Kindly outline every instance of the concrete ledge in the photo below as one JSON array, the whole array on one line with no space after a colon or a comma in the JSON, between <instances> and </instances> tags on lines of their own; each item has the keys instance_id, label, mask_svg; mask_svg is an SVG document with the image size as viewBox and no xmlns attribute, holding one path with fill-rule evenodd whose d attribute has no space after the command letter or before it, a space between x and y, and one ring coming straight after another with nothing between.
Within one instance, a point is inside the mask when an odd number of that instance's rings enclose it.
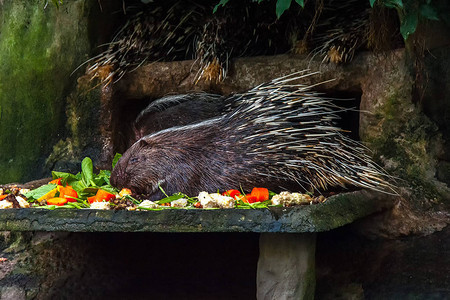
<instances>
[{"instance_id":1,"label":"concrete ledge","mask_svg":"<svg viewBox=\"0 0 450 300\"><path fill-rule=\"evenodd\" d=\"M358 191L350 193L340 194L331 197L323 204L284 208L259 209L255 210L243 209L217 209L213 210L193 209L174 209L158 211L116 211L63 209L52 211L38 208L22 209L8 209L0 211L0 231L56 231L79 232L257 232L261 233L268 232L294 233L327 231L350 223L363 217L393 206L395 202L395 197L372 191Z\"/></svg>"}]
</instances>

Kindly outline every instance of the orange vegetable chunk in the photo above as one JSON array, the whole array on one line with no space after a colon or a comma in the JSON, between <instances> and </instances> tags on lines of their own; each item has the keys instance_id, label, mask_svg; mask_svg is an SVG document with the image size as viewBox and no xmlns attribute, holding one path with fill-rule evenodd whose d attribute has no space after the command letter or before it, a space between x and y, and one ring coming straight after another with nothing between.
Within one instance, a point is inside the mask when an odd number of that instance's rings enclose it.
<instances>
[{"instance_id":1,"label":"orange vegetable chunk","mask_svg":"<svg viewBox=\"0 0 450 300\"><path fill-rule=\"evenodd\" d=\"M55 197L56 198L51 198L47 200L47 205L53 205L62 206L68 202L68 200L67 198Z\"/></svg>"},{"instance_id":2,"label":"orange vegetable chunk","mask_svg":"<svg viewBox=\"0 0 450 300\"><path fill-rule=\"evenodd\" d=\"M255 187L255 189L254 187L251 193L251 197L252 196L256 197L256 202L260 202L269 200L269 192L267 188L259 188Z\"/></svg>"},{"instance_id":3,"label":"orange vegetable chunk","mask_svg":"<svg viewBox=\"0 0 450 300\"><path fill-rule=\"evenodd\" d=\"M61 183L62 178L58 178L56 179L55 179L49 182L49 184L51 184L62 185L62 181Z\"/></svg>"},{"instance_id":4,"label":"orange vegetable chunk","mask_svg":"<svg viewBox=\"0 0 450 300\"><path fill-rule=\"evenodd\" d=\"M62 187L60 190L60 195L59 197L68 199L68 202L76 202L77 200L75 198L78 198L78 195L76 191L70 186L65 186L67 187ZM73 198L70 197L75 197Z\"/></svg>"}]
</instances>

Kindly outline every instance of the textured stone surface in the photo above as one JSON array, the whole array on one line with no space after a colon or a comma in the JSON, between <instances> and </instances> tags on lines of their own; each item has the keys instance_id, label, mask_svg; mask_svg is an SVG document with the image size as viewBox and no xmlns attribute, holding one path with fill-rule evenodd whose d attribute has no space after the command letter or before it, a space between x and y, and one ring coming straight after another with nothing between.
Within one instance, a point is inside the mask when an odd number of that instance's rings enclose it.
<instances>
[{"instance_id":1,"label":"textured stone surface","mask_svg":"<svg viewBox=\"0 0 450 300\"><path fill-rule=\"evenodd\" d=\"M196 91L210 91L222 94L229 94L233 92L242 92L260 84L281 76L308 69L312 72L321 71L317 76L303 78L302 83L309 85L324 81L330 81L320 87L321 89L343 91L358 92L362 81L367 80L366 74L376 61L377 57L368 52L358 54L350 65L323 64L320 60L314 60L305 56L289 55L284 55L237 58L233 60L233 68L226 79L218 85L207 82L194 83L195 71L195 61L163 62L155 62L144 66L124 76L114 87L114 97L121 100L127 99L157 98L170 93L184 93ZM402 55L402 49L377 58L385 63L391 63L397 60L398 55Z\"/></svg>"},{"instance_id":2,"label":"textured stone surface","mask_svg":"<svg viewBox=\"0 0 450 300\"><path fill-rule=\"evenodd\" d=\"M64 1L64 6L58 9L52 4L44 8L46 1L34 0L0 1L0 114L1 121L0 137L0 184L15 181L22 182L43 176L43 168L45 159L53 144L64 132L64 99L77 77L69 75L87 58L90 46L88 34L88 17L91 6L96 5L96 1L78 0Z\"/></svg>"},{"instance_id":3,"label":"textured stone surface","mask_svg":"<svg viewBox=\"0 0 450 300\"><path fill-rule=\"evenodd\" d=\"M67 210L63 209L51 211L37 208L31 209L12 209L0 211L0 230L23 231L59 231L82 232L107 231L112 232L271 232L314 232L327 231L350 223L356 220L394 205L395 197L380 193L368 191L358 191L330 197L326 202L322 204L289 208L277 208L252 210L244 209L204 210L198 209L180 210L144 211L122 211L84 210Z\"/></svg>"},{"instance_id":4,"label":"textured stone surface","mask_svg":"<svg viewBox=\"0 0 450 300\"><path fill-rule=\"evenodd\" d=\"M281 299L285 300L292 299L306 299L304 300L314 299L315 281L315 243L316 237L314 233L292 234L285 234L265 233L260 235L260 254L258 263L257 278L257 300Z\"/></svg>"}]
</instances>

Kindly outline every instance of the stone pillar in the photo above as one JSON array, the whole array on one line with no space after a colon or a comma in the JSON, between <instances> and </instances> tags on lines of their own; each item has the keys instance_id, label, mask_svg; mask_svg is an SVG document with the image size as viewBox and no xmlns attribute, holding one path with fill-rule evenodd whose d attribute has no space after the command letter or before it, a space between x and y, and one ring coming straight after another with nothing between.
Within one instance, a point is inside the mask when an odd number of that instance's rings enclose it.
<instances>
[{"instance_id":1,"label":"stone pillar","mask_svg":"<svg viewBox=\"0 0 450 300\"><path fill-rule=\"evenodd\" d=\"M310 233L292 234L284 233L262 233L260 236L260 253L257 270L257 300L268 299L314 299L315 281L315 255L316 233Z\"/></svg>"}]
</instances>

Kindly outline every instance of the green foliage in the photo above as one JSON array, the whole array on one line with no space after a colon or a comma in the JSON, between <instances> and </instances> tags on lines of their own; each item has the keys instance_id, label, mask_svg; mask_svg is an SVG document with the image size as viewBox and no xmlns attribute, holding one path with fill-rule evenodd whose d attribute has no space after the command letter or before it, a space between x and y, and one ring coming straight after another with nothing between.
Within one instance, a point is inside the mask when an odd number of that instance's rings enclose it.
<instances>
[{"instance_id":1,"label":"green foliage","mask_svg":"<svg viewBox=\"0 0 450 300\"><path fill-rule=\"evenodd\" d=\"M122 156L122 154L118 153L116 153L112 161L112 168L113 170L118 161Z\"/></svg>"},{"instance_id":2,"label":"green foliage","mask_svg":"<svg viewBox=\"0 0 450 300\"><path fill-rule=\"evenodd\" d=\"M82 170L80 173L74 174L62 172L52 171L52 177L55 179L62 178L62 183L72 186L75 190L79 193L80 197L84 197L91 196L95 194L99 188L103 190L107 191L111 193L116 193L116 190L110 184L110 178L111 172L107 170L101 170L97 175L93 171L93 165L92 160L88 157L83 159L81 164Z\"/></svg>"},{"instance_id":3,"label":"green foliage","mask_svg":"<svg viewBox=\"0 0 450 300\"><path fill-rule=\"evenodd\" d=\"M25 193L25 198L26 196L29 200L34 199L34 200L38 199L56 188L57 187L56 184L47 184L35 189Z\"/></svg>"},{"instance_id":4,"label":"green foliage","mask_svg":"<svg viewBox=\"0 0 450 300\"><path fill-rule=\"evenodd\" d=\"M290 8L292 1L293 0L277 0L276 4L276 8L275 11L278 18L280 18L283 13L288 9ZM220 6L224 7L229 1L230 0L220 0L220 2L214 7L213 12L215 13ZM296 3L302 7L304 7L304 0L295 0ZM263 1L271 1L269 0L256 0L254 1L260 3Z\"/></svg>"},{"instance_id":5,"label":"green foliage","mask_svg":"<svg viewBox=\"0 0 450 300\"><path fill-rule=\"evenodd\" d=\"M398 11L400 18L400 32L405 41L411 34L413 34L416 30L420 19L436 21L440 20L436 7L432 4L432 0L378 0L378 3L386 7L390 8L394 8ZM371 6L372 8L377 0L369 0Z\"/></svg>"},{"instance_id":6,"label":"green foliage","mask_svg":"<svg viewBox=\"0 0 450 300\"><path fill-rule=\"evenodd\" d=\"M369 0L370 6L373 7L377 3L388 8L397 9L399 14L401 23L400 28L400 32L405 40L412 34L415 32L420 19L437 21L440 20L436 7L432 4L432 0ZM276 0L275 13L279 19L283 13L291 7L292 0ZM214 7L213 12L216 12L220 6L225 6L230 0L222 0ZM304 0L295 0L296 3L302 7L304 7ZM263 1L271 1L269 0L254 0L260 3Z\"/></svg>"},{"instance_id":7,"label":"green foliage","mask_svg":"<svg viewBox=\"0 0 450 300\"><path fill-rule=\"evenodd\" d=\"M292 0L277 0L276 7L276 14L279 19L283 13L288 9L290 8ZM302 7L304 7L304 1L302 0L296 0L294 1Z\"/></svg>"}]
</instances>

